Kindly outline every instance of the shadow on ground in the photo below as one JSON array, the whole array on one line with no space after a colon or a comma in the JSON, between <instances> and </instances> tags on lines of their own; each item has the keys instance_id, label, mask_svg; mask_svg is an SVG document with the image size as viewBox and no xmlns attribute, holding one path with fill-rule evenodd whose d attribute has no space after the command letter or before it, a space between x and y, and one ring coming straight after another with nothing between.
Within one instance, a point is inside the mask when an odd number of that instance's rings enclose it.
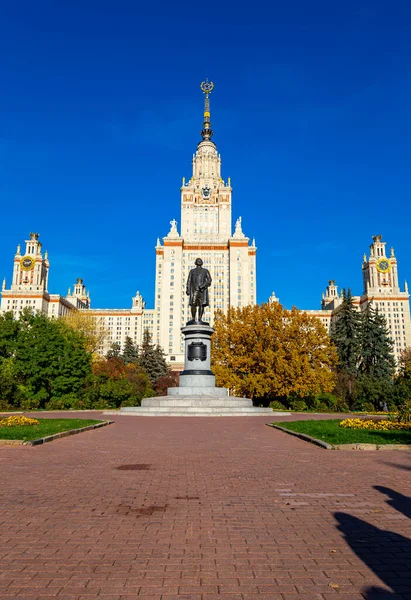
<instances>
[{"instance_id":1,"label":"shadow on ground","mask_svg":"<svg viewBox=\"0 0 411 600\"><path fill-rule=\"evenodd\" d=\"M338 524L338 528L353 551L381 580L391 591L385 588L372 586L361 592L366 600L392 600L409 596L411 588L411 540L399 534L381 529L349 514L339 512L334 514ZM389 496L388 504L409 518L411 518L411 498L410 498L383 486L375 486L375 489Z\"/></svg>"},{"instance_id":2,"label":"shadow on ground","mask_svg":"<svg viewBox=\"0 0 411 600\"><path fill-rule=\"evenodd\" d=\"M400 469L400 470L411 471L411 464L409 465L398 464L389 462L385 462L386 465Z\"/></svg>"},{"instance_id":3,"label":"shadow on ground","mask_svg":"<svg viewBox=\"0 0 411 600\"><path fill-rule=\"evenodd\" d=\"M389 488L382 486L374 486L374 489L386 495L390 498L387 502L392 507L399 512L403 514L407 517L411 519L411 498L395 491ZM410 572L411 570L411 563L410 565Z\"/></svg>"}]
</instances>

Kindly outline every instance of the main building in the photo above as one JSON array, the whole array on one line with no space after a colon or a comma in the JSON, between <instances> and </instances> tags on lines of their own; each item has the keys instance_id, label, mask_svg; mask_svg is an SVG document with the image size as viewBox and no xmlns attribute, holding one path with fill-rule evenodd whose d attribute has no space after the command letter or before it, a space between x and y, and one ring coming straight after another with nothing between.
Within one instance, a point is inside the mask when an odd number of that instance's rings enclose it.
<instances>
[{"instance_id":1,"label":"main building","mask_svg":"<svg viewBox=\"0 0 411 600\"><path fill-rule=\"evenodd\" d=\"M38 233L31 233L23 254L19 245L15 254L12 281L9 289L3 281L0 312L12 311L16 317L26 307L54 318L62 317L74 310L85 311L99 321L109 334L106 344L99 349L104 354L112 342L122 347L127 336L140 346L145 329L149 331L153 340L163 348L169 362L177 368L183 364L183 342L180 329L190 319L188 303L185 291L188 273L197 257L201 257L213 280L210 290L210 305L206 308L204 319L212 324L216 309L226 312L229 307L240 307L256 304L256 245L243 234L241 216L236 220L234 233L232 227L232 190L230 178L223 180L221 170L221 157L214 142L210 119L210 95L214 85L207 81L200 84L204 95L204 116L200 142L192 159L192 173L190 179L182 181L180 231L176 219L171 220L169 233L156 246L155 301L153 309L147 309L140 293L136 292L130 309L90 309L90 298L82 279L78 279L65 297L48 292L49 261L47 252L43 255ZM364 288L362 295L353 297L359 311L363 311L371 301L384 316L394 344L394 353L397 360L404 348L411 345L411 324L408 285L401 291L398 277L397 260L392 247L387 257L386 244L380 235L373 237L369 256L364 255L362 267ZM322 299L322 309L305 311L319 318L330 334L338 315L342 300L334 281L330 280ZM274 295L268 301L277 300Z\"/></svg>"}]
</instances>

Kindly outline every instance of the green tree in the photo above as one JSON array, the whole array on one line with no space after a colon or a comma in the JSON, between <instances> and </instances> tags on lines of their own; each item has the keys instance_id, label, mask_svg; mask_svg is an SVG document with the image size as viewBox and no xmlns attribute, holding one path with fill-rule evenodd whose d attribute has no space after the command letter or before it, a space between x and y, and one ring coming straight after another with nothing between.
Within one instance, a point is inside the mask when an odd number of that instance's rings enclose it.
<instances>
[{"instance_id":1,"label":"green tree","mask_svg":"<svg viewBox=\"0 0 411 600\"><path fill-rule=\"evenodd\" d=\"M33 314L28 311L22 313L20 317L20 330L17 338L14 355L14 373L26 398L39 400L44 405L51 397L60 397L66 394L80 392L86 376L91 372L91 354L85 349L83 335L70 328L61 321L50 319L40 314Z\"/></svg>"},{"instance_id":2,"label":"green tree","mask_svg":"<svg viewBox=\"0 0 411 600\"><path fill-rule=\"evenodd\" d=\"M396 405L400 405L404 403L404 401L411 399L411 347L407 347L402 353L399 360L399 368L394 381L394 401Z\"/></svg>"},{"instance_id":3,"label":"green tree","mask_svg":"<svg viewBox=\"0 0 411 600\"><path fill-rule=\"evenodd\" d=\"M0 316L0 409L8 409L12 407L17 407L19 403L20 397L18 382L15 375L14 362L14 357L17 340L20 329L20 322L13 318L13 312L8 312Z\"/></svg>"},{"instance_id":4,"label":"green tree","mask_svg":"<svg viewBox=\"0 0 411 600\"><path fill-rule=\"evenodd\" d=\"M119 343L118 342L115 342L111 343L110 347L106 355L106 358L109 359L116 358L120 357L121 353L121 347Z\"/></svg>"},{"instance_id":5,"label":"green tree","mask_svg":"<svg viewBox=\"0 0 411 600\"><path fill-rule=\"evenodd\" d=\"M148 376L144 369L135 363L126 363L120 358L107 359L101 358L93 363L92 368L93 374L87 377L83 399L88 407L93 408L100 408L110 406L138 406L143 397L150 397L156 395L151 386Z\"/></svg>"},{"instance_id":6,"label":"green tree","mask_svg":"<svg viewBox=\"0 0 411 600\"><path fill-rule=\"evenodd\" d=\"M138 363L138 347L134 343L132 339L128 336L126 336L125 341L123 352L121 356L125 364L134 363Z\"/></svg>"},{"instance_id":7,"label":"green tree","mask_svg":"<svg viewBox=\"0 0 411 600\"><path fill-rule=\"evenodd\" d=\"M18 386L14 372L14 359L10 357L0 361L0 410L14 407L18 407L21 395L19 392Z\"/></svg>"},{"instance_id":8,"label":"green tree","mask_svg":"<svg viewBox=\"0 0 411 600\"><path fill-rule=\"evenodd\" d=\"M343 301L337 313L337 319L332 332L331 339L336 347L339 361L338 368L351 375L356 375L360 354L361 343L360 340L360 330L361 316L354 306L351 291L343 289L342 292Z\"/></svg>"},{"instance_id":9,"label":"green tree","mask_svg":"<svg viewBox=\"0 0 411 600\"><path fill-rule=\"evenodd\" d=\"M384 406L391 405L395 391L393 381L391 378L385 377L377 377L364 374L362 374L357 378L355 394L355 409L362 410L366 409L364 405L370 403L378 410L382 410Z\"/></svg>"},{"instance_id":10,"label":"green tree","mask_svg":"<svg viewBox=\"0 0 411 600\"><path fill-rule=\"evenodd\" d=\"M3 359L7 359L13 356L14 353L18 335L20 330L20 321L14 319L12 312L8 312L0 316L0 364Z\"/></svg>"},{"instance_id":11,"label":"green tree","mask_svg":"<svg viewBox=\"0 0 411 600\"><path fill-rule=\"evenodd\" d=\"M359 372L363 375L377 379L387 379L391 382L395 369L395 361L393 353L393 343L386 325L385 318L381 315L373 308L370 302L361 316L360 338L361 348L359 366Z\"/></svg>"},{"instance_id":12,"label":"green tree","mask_svg":"<svg viewBox=\"0 0 411 600\"><path fill-rule=\"evenodd\" d=\"M143 341L139 349L139 354L138 363L146 372L153 387L155 386L158 379L166 375L168 369L164 353L161 347L152 343L151 336L148 330L145 330L143 336Z\"/></svg>"}]
</instances>

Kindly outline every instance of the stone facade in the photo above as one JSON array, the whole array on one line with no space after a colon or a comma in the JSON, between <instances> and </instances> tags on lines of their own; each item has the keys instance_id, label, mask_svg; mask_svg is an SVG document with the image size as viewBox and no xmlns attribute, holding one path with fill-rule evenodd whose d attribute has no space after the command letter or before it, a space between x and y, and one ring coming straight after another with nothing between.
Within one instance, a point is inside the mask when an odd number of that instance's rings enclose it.
<instances>
[{"instance_id":1,"label":"stone facade","mask_svg":"<svg viewBox=\"0 0 411 600\"><path fill-rule=\"evenodd\" d=\"M411 345L411 324L408 286L406 281L402 292L399 283L397 261L392 247L388 257L386 251L386 243L382 239L382 235L375 235L370 246L370 253L368 257L364 254L362 267L363 279L363 292L361 296L353 296L354 306L362 313L370 302L385 318L394 345L393 350L397 362L403 349ZM322 296L322 310L308 310L304 312L319 318L330 335L334 324L338 318L338 314L342 301L342 295L338 293L338 288L334 280L330 280L325 292Z\"/></svg>"},{"instance_id":2,"label":"stone facade","mask_svg":"<svg viewBox=\"0 0 411 600\"><path fill-rule=\"evenodd\" d=\"M74 310L86 310L109 331L109 341L99 349L105 354L110 343L117 342L122 348L128 335L136 344L141 344L145 330L149 331L154 342L161 345L171 366L181 369L184 362L184 342L181 329L190 318L188 302L185 291L187 278L196 258L201 257L213 280L210 290L210 301L202 319L213 325L215 311L220 310L226 313L229 307L242 307L255 304L257 297L256 264L256 245L243 233L241 216L237 218L233 232L232 225L232 188L230 178L222 179L221 157L212 138L209 95L214 86L208 83L202 87L205 97L202 137L192 158L192 172L189 180L183 178L180 190L181 213L179 230L177 221L172 219L168 234L156 244L155 300L153 309L147 309L141 294L137 291L130 308L110 309L91 308L90 298L82 279L78 279L65 297L48 293L48 275L50 266L47 252L43 255L38 233L31 233L23 255L19 244L14 259L13 274L10 288L3 282L0 312L12 311L15 317L26 307L57 319ZM408 287L401 291L398 280L397 260L392 248L388 256L381 236L374 236L368 259L364 254L363 268L364 294L353 298L358 310L363 311L371 300L385 317L393 340L396 360L404 348L411 345L411 326ZM330 334L338 316L338 310L342 300L334 281L330 281L322 300L322 309L306 311L320 319ZM273 292L269 302L278 301Z\"/></svg>"},{"instance_id":3,"label":"stone facade","mask_svg":"<svg viewBox=\"0 0 411 600\"><path fill-rule=\"evenodd\" d=\"M192 160L192 177L187 181L183 178L181 193L181 228L179 234L176 220L172 220L170 231L161 244L159 239L156 248L155 319L154 340L162 346L170 360L182 364L184 360L184 343L180 328L190 319L186 291L186 283L189 271L194 265L195 258L201 257L213 280L210 290L210 305L206 308L203 319L213 325L215 310L226 312L230 306L240 307L256 303L256 247L242 231L242 218L237 218L234 233L232 229L232 190L230 178L224 182L221 172L221 157L208 135L198 145Z\"/></svg>"}]
</instances>

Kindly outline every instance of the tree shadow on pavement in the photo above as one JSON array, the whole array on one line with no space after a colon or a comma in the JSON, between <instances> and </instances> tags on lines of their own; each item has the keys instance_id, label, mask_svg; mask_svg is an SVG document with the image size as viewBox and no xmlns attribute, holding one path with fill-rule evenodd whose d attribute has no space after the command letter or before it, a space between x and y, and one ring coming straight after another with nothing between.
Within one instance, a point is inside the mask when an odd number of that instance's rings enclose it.
<instances>
[{"instance_id":1,"label":"tree shadow on pavement","mask_svg":"<svg viewBox=\"0 0 411 600\"><path fill-rule=\"evenodd\" d=\"M385 466L386 465L400 469L400 470L411 471L411 465L407 465L399 464L388 462L384 462Z\"/></svg>"},{"instance_id":2,"label":"tree shadow on pavement","mask_svg":"<svg viewBox=\"0 0 411 600\"><path fill-rule=\"evenodd\" d=\"M374 486L374 489L388 496L389 496L390 500L387 500L387 503L399 512L403 514L407 517L411 519L411 498L395 491L389 488L382 486ZM410 565L410 572L411 570L411 563Z\"/></svg>"},{"instance_id":3,"label":"tree shadow on pavement","mask_svg":"<svg viewBox=\"0 0 411 600\"><path fill-rule=\"evenodd\" d=\"M361 592L366 600L390 600L399 599L410 593L411 585L411 540L401 535L380 529L358 518L342 512L338 512L334 515L338 522L338 528L344 536L348 544L359 558L377 575L382 582L393 591L389 591L385 588L372 586Z\"/></svg>"}]
</instances>

